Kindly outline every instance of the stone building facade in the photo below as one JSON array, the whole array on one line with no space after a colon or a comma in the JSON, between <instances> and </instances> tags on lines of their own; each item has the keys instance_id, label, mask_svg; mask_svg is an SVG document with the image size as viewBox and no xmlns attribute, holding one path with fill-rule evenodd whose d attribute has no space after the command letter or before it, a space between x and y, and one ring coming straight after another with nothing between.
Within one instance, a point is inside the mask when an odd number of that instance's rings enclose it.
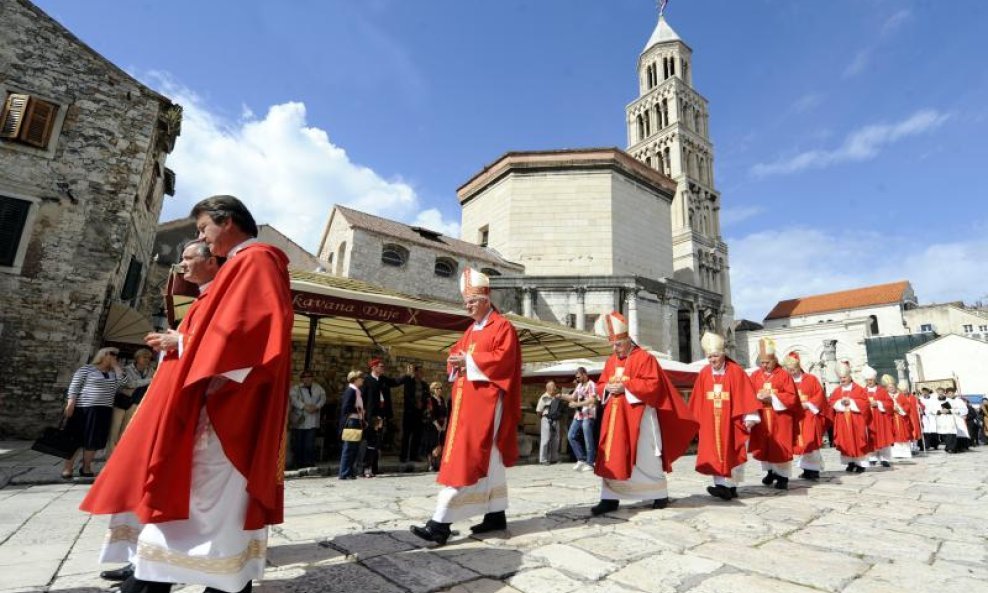
<instances>
[{"instance_id":1,"label":"stone building facade","mask_svg":"<svg viewBox=\"0 0 988 593\"><path fill-rule=\"evenodd\" d=\"M524 273L523 266L505 259L495 252L483 246L449 237L433 231L382 218L336 204L330 214L317 254L329 271L335 275L362 280L405 294L460 303L459 275L465 267L481 270L492 276Z\"/></svg>"},{"instance_id":2,"label":"stone building facade","mask_svg":"<svg viewBox=\"0 0 988 593\"><path fill-rule=\"evenodd\" d=\"M714 326L722 306L721 295L675 280L669 209L676 187L672 180L615 148L507 153L473 177L456 192L462 208L462 232L464 239L472 239L525 266L525 274L493 278L494 299L501 308L540 319L591 331L597 316L616 309L628 316L630 334L643 345L688 362L699 356L700 329Z\"/></svg>"},{"instance_id":3,"label":"stone building facade","mask_svg":"<svg viewBox=\"0 0 988 593\"><path fill-rule=\"evenodd\" d=\"M164 164L180 130L181 108L114 66L27 0L10 0L0 4L0 197L0 436L32 437L61 413L63 395L72 374L105 342L104 325L112 305L134 307L141 297L151 256L154 232L164 195L173 191L175 176Z\"/></svg>"},{"instance_id":4,"label":"stone building facade","mask_svg":"<svg viewBox=\"0 0 988 593\"><path fill-rule=\"evenodd\" d=\"M721 198L714 181L713 148L709 132L709 102L692 87L692 51L660 14L657 25L638 60L638 97L626 107L626 119L629 154L674 180L676 187L671 209L671 221L674 279L720 295L721 310L717 312L717 327L725 329L731 344L732 314L728 248L721 234L720 221Z\"/></svg>"},{"instance_id":5,"label":"stone building facade","mask_svg":"<svg viewBox=\"0 0 988 593\"><path fill-rule=\"evenodd\" d=\"M941 336L954 334L980 340L988 341L988 313L984 310L966 306L961 302L952 302L918 306L904 312L904 322L911 332L917 333L926 332L932 332Z\"/></svg>"}]
</instances>

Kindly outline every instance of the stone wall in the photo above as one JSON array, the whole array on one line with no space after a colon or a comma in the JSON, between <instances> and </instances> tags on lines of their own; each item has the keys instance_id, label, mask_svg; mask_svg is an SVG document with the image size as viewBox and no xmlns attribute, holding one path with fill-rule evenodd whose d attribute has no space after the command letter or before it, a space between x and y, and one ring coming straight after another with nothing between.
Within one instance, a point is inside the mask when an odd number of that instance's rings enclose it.
<instances>
[{"instance_id":1,"label":"stone wall","mask_svg":"<svg viewBox=\"0 0 988 593\"><path fill-rule=\"evenodd\" d=\"M155 226L163 200L163 163L177 130L163 131L159 119L172 104L109 63L25 0L12 0L0 4L0 89L4 98L11 91L30 94L59 105L59 116L47 151L0 139L0 195L30 201L31 211L21 241L25 248L21 266L0 269L0 432L0 437L32 437L60 415L62 397L73 372L101 346L103 324L110 305L118 300L132 258L147 271Z\"/></svg>"}]
</instances>

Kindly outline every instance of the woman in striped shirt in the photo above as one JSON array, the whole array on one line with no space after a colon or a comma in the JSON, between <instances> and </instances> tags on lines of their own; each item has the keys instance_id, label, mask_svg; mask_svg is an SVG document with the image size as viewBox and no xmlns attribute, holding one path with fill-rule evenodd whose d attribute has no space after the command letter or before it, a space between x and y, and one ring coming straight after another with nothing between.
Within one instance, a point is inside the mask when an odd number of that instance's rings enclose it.
<instances>
[{"instance_id":1,"label":"woman in striped shirt","mask_svg":"<svg viewBox=\"0 0 988 593\"><path fill-rule=\"evenodd\" d=\"M91 363L77 370L69 386L65 416L68 420L66 430L78 436L82 446L82 464L79 475L83 477L94 477L92 462L97 451L105 447L108 439L115 395L123 379L123 372L117 360L118 352L117 348L103 348L97 352ZM63 479L72 479L74 463L79 451L77 450L64 464L62 475Z\"/></svg>"}]
</instances>

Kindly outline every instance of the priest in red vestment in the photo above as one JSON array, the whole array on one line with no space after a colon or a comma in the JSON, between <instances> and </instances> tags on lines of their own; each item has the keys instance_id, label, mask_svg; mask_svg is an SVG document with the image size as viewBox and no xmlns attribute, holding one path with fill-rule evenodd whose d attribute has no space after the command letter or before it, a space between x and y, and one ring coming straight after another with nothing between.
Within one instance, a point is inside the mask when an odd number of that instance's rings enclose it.
<instances>
[{"instance_id":1,"label":"priest in red vestment","mask_svg":"<svg viewBox=\"0 0 988 593\"><path fill-rule=\"evenodd\" d=\"M620 499L651 500L653 509L665 508L669 502L665 474L671 471L672 463L685 452L696 433L698 426L678 391L664 373L655 357L639 347L631 338L626 320L619 312L613 312L598 317L594 331L610 340L613 353L606 362L598 383L598 392L604 394L604 406L598 450L594 471L602 480L601 501L590 510L595 516L618 509Z\"/></svg>"},{"instance_id":2,"label":"priest in red vestment","mask_svg":"<svg viewBox=\"0 0 988 593\"><path fill-rule=\"evenodd\" d=\"M725 501L737 497L737 486L743 479L743 470L747 457L747 444L751 428L760 421L761 403L755 398L755 391L744 369L726 355L724 337L708 332L700 340L709 364L700 371L694 385L689 403L690 411L699 424L699 438L695 471L713 477L714 485L707 488L708 493Z\"/></svg>"},{"instance_id":3,"label":"priest in red vestment","mask_svg":"<svg viewBox=\"0 0 988 593\"><path fill-rule=\"evenodd\" d=\"M893 405L886 389L877 383L877 371L866 364L861 372L865 383L865 390L870 402L872 415L869 434L871 441L869 445L870 453L869 461L872 466L880 462L883 467L891 467L892 453L892 446L894 442L893 421Z\"/></svg>"},{"instance_id":4,"label":"priest in red vestment","mask_svg":"<svg viewBox=\"0 0 988 593\"><path fill-rule=\"evenodd\" d=\"M868 397L863 388L852 380L850 367L845 363L838 365L837 372L840 383L832 392L829 398L833 425L834 443L841 456L841 463L846 465L846 472L864 473L869 447L868 429L872 409Z\"/></svg>"},{"instance_id":5,"label":"priest in red vestment","mask_svg":"<svg viewBox=\"0 0 988 593\"><path fill-rule=\"evenodd\" d=\"M798 396L804 411L794 454L800 455L799 467L803 470L799 478L817 482L824 466L821 448L829 414L829 407L824 389L816 376L803 371L798 352L792 352L786 358L784 365L795 383Z\"/></svg>"},{"instance_id":6,"label":"priest in red vestment","mask_svg":"<svg viewBox=\"0 0 988 593\"><path fill-rule=\"evenodd\" d=\"M756 398L762 403L761 422L753 427L749 447L753 457L762 462L762 467L767 473L761 482L768 487L774 483L776 489L787 490L791 471L791 467L803 414L803 408L796 391L796 386L789 374L779 366L774 338L761 338L759 342L759 369L752 374L752 383L757 392Z\"/></svg>"},{"instance_id":7,"label":"priest in red vestment","mask_svg":"<svg viewBox=\"0 0 988 593\"><path fill-rule=\"evenodd\" d=\"M473 534L506 529L505 511L508 505L505 468L514 466L518 457L517 428L521 415L521 352L516 330L491 304L489 277L468 267L460 277L460 287L467 313L474 321L450 351L448 362L452 384L452 401L438 481L444 487L439 494L435 513L425 526L412 526L410 531L418 537L443 545L451 534L451 523L482 514L482 522L471 527Z\"/></svg>"},{"instance_id":8,"label":"priest in red vestment","mask_svg":"<svg viewBox=\"0 0 988 593\"><path fill-rule=\"evenodd\" d=\"M283 522L283 480L286 415L291 361L290 336L293 320L286 256L277 248L256 242L257 226L247 208L233 196L215 196L199 202L191 211L200 235L215 256L228 258L201 299L197 300L181 327L181 345L174 351L169 351L128 431L80 507L95 514L113 514L103 561L131 560L135 574L121 586L124 593L165 593L173 583L204 584L209 592L251 591L251 580L261 577L266 563L267 526ZM171 339L148 336L165 350L172 345ZM113 557L123 551L130 557Z\"/></svg>"},{"instance_id":9,"label":"priest in red vestment","mask_svg":"<svg viewBox=\"0 0 988 593\"><path fill-rule=\"evenodd\" d=\"M915 400L908 394L908 381L904 380L897 382L891 375L885 374L881 379L891 400L893 413L892 417L894 443L892 447L892 458L911 458L913 445L917 439L914 432L914 421L918 421L918 415L914 416Z\"/></svg>"}]
</instances>

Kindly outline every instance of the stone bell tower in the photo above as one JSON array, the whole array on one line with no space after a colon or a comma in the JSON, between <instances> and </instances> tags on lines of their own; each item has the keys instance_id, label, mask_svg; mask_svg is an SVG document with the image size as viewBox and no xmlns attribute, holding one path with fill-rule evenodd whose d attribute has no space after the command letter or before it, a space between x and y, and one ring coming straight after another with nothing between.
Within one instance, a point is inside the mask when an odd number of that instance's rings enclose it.
<instances>
[{"instance_id":1,"label":"stone bell tower","mask_svg":"<svg viewBox=\"0 0 988 593\"><path fill-rule=\"evenodd\" d=\"M661 12L657 24L638 59L638 97L626 107L629 154L674 180L678 184L671 213L674 279L722 296L720 311L708 311L697 329L716 329L726 334L729 344L733 344L728 251L721 235L719 216L721 206L720 195L715 187L713 172L713 146L710 140L708 101L692 87L692 50L669 25Z\"/></svg>"}]
</instances>

